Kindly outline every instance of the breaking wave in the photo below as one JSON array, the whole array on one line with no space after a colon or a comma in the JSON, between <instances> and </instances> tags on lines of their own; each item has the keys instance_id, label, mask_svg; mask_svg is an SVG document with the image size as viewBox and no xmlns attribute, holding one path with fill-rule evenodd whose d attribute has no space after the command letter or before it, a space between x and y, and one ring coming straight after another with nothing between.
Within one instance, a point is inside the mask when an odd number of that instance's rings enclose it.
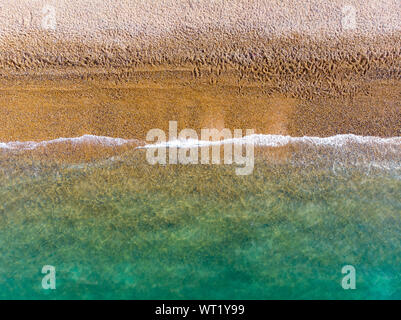
<instances>
[{"instance_id":1,"label":"breaking wave","mask_svg":"<svg viewBox=\"0 0 401 320\"><path fill-rule=\"evenodd\" d=\"M0 142L0 149L19 150L30 150L48 145L65 143L80 144L91 144L105 146L121 146L127 144L140 144L139 148L149 148L170 147L185 148L209 146L227 144L248 144L252 143L256 146L265 147L280 147L292 144L297 144L301 143L311 145L321 146L342 147L349 145L380 146L394 147L396 150L401 152L401 137L392 137L386 138L371 136L360 136L352 134L343 134L327 137L313 137L309 136L299 137L294 137L281 135L259 134L255 134L237 138L213 141L189 139L169 141L163 143L153 144L147 144L136 139L127 139L93 135L84 135L79 137L61 138L37 142L31 141L19 142L21 141L5 142Z\"/></svg>"},{"instance_id":2,"label":"breaking wave","mask_svg":"<svg viewBox=\"0 0 401 320\"><path fill-rule=\"evenodd\" d=\"M18 141L10 142L0 142L0 149L17 150L32 150L40 147L44 147L48 145L65 143L80 144L92 144L106 146L120 146L131 143L138 143L140 140L133 139L129 139L115 138L103 136L89 135L84 135L80 137L64 138L60 138L56 139L37 142L30 141L22 142Z\"/></svg>"},{"instance_id":3,"label":"breaking wave","mask_svg":"<svg viewBox=\"0 0 401 320\"><path fill-rule=\"evenodd\" d=\"M375 146L385 145L388 146L401 147L401 137L395 137L385 138L370 136L360 136L352 134L342 134L329 137L311 137L307 136L301 137L295 137L280 135L253 134L240 138L236 138L217 141L194 140L194 139L168 141L164 143L154 144L148 144L140 148L148 148L171 147L186 148L208 146L226 144L243 144L252 143L256 146L267 147L279 147L291 144L303 143L312 145L323 146L341 147L346 145L355 144Z\"/></svg>"},{"instance_id":4,"label":"breaking wave","mask_svg":"<svg viewBox=\"0 0 401 320\"><path fill-rule=\"evenodd\" d=\"M295 137L280 135L253 134L239 138L228 139L216 141L196 140L192 139L168 141L163 143L149 144L136 139L128 139L91 135L84 135L80 137L65 138L36 142L31 141L23 142L18 141L10 142L0 142L0 150L7 151L33 150L37 148L60 144L79 145L89 145L111 147L117 147L125 145L130 146L134 149L167 148L171 147L184 148L206 147L215 145L234 144L252 144L256 147L269 148L292 146L291 153L291 162L304 166L321 162L327 164L338 165L342 167L352 167L352 166L390 170L395 169L401 169L401 137L390 137L386 138L370 136L360 136L352 134L343 134L327 137ZM108 160L113 161L117 158L113 157Z\"/></svg>"},{"instance_id":5,"label":"breaking wave","mask_svg":"<svg viewBox=\"0 0 401 320\"><path fill-rule=\"evenodd\" d=\"M308 136L300 137L295 137L279 135L275 135L253 134L240 138L229 139L217 141L193 140L195 139L169 141L164 143L148 144L137 148L159 148L168 147L185 148L204 147L216 145L231 144L248 144L252 143L255 147L265 147L270 148L290 146L294 147L291 151L291 163L297 163L302 166L306 166L312 163L324 163L327 165L337 165L345 167L353 167L353 166L366 168L370 171L372 168L388 170L401 169L401 137L393 137L385 138L370 136L360 136L352 134L343 134L327 137L312 137Z\"/></svg>"}]
</instances>

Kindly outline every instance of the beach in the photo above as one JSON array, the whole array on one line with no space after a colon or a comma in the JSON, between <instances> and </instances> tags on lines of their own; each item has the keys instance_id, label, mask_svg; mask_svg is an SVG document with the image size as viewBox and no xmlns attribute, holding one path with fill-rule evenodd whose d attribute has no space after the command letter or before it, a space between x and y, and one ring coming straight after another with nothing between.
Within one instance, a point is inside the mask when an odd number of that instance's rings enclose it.
<instances>
[{"instance_id":1,"label":"beach","mask_svg":"<svg viewBox=\"0 0 401 320\"><path fill-rule=\"evenodd\" d=\"M293 136L328 136L345 133L390 137L400 135L400 87L401 69L399 1L388 0L380 3L356 1L350 4L355 10L355 25L347 26L347 12L340 1L309 1L295 11L293 1L237 1L230 5L223 1L186 1L149 3L145 1L118 1L112 3L74 0L51 3L38 0L27 5L22 1L5 2L0 12L9 13L2 21L0 37L0 66L1 112L0 141L44 140L88 134L114 137L143 139L150 128L165 128L170 120L176 120L184 127L249 127L263 134L287 134Z\"/></svg>"}]
</instances>

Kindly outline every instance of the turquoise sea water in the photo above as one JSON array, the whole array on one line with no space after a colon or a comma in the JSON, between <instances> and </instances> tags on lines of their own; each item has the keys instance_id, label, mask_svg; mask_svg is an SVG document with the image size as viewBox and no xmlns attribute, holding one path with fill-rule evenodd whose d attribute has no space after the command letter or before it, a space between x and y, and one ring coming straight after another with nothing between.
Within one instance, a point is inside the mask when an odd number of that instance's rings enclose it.
<instances>
[{"instance_id":1,"label":"turquoise sea water","mask_svg":"<svg viewBox=\"0 0 401 320\"><path fill-rule=\"evenodd\" d=\"M59 164L36 160L27 161L3 152L0 180L0 299L292 299L401 299L401 174L399 167L375 168L339 162L318 161L322 156L310 156L306 159L275 163L257 157L253 173L248 176L236 176L232 166L192 165L152 166L146 163L143 150L129 151L117 159L74 165ZM344 290L341 285L344 275L341 271L344 265L353 265L356 270L356 290ZM56 290L42 289L42 268L46 264L56 268Z\"/></svg>"}]
</instances>

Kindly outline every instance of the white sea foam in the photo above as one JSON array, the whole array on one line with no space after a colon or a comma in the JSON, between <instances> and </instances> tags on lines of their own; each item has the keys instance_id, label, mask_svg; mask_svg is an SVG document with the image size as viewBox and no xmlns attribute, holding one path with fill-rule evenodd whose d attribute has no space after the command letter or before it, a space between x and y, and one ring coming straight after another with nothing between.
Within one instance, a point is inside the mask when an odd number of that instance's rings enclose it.
<instances>
[{"instance_id":1,"label":"white sea foam","mask_svg":"<svg viewBox=\"0 0 401 320\"><path fill-rule=\"evenodd\" d=\"M281 147L289 144L304 143L311 145L322 146L341 147L355 144L371 146L378 146L382 145L399 147L401 153L401 137L395 137L385 138L370 136L360 136L352 134L344 134L327 137L312 137L308 136L300 137L295 137L279 135L252 134L241 138L237 138L215 141L196 140L192 139L168 141L164 143L152 144L148 144L140 148L149 148L172 147L183 148L200 147L227 144L243 144L252 143L256 146L267 147Z\"/></svg>"},{"instance_id":2,"label":"white sea foam","mask_svg":"<svg viewBox=\"0 0 401 320\"><path fill-rule=\"evenodd\" d=\"M135 139L129 139L115 138L103 136L89 135L84 135L80 137L63 138L65 137L56 139L37 142L30 141L22 142L18 141L8 142L0 142L0 149L19 150L31 150L53 144L65 143L80 144L91 144L107 146L119 146L131 143L136 143L139 141Z\"/></svg>"},{"instance_id":3,"label":"white sea foam","mask_svg":"<svg viewBox=\"0 0 401 320\"><path fill-rule=\"evenodd\" d=\"M401 169L401 137L393 137L385 138L370 136L360 136L352 134L345 134L326 137L310 137L312 136L296 137L277 135L254 134L238 138L215 141L196 140L192 139L168 141L164 143L152 144L146 144L142 141L134 139L113 138L111 137L91 135L84 135L80 137L65 138L36 142L31 141L23 142L18 141L10 142L0 142L0 150L8 151L33 150L40 147L45 147L52 144L70 143L71 144L87 144L112 147L133 144L134 149L142 149L166 147L188 148L199 147L206 147L215 145L234 144L245 144L252 143L256 146L263 147L280 147L288 145L303 145L310 148L304 151L309 154L316 146L316 159L324 160L329 163L333 162L333 169L337 165L346 167L354 165L358 167L365 167L369 172L373 168L387 170ZM318 147L334 148L335 152L329 157L326 155L322 158L319 154ZM107 163L114 162L114 157L107 160ZM310 163L310 158L306 163ZM297 161L303 161L302 158Z\"/></svg>"},{"instance_id":4,"label":"white sea foam","mask_svg":"<svg viewBox=\"0 0 401 320\"><path fill-rule=\"evenodd\" d=\"M237 138L215 141L196 140L192 139L168 141L163 143L153 144L147 144L137 148L148 148L171 147L183 148L200 147L227 144L243 144L252 143L256 146L267 147L279 147L297 143L304 143L310 145L322 146L341 147L349 145L384 146L388 146L396 148L396 150L401 152L401 137L393 137L385 138L370 136L360 136L352 134L344 134L327 137L310 137L312 136L296 137L277 135L255 134ZM91 144L107 146L120 146L132 143L141 143L139 140L108 137L104 136L88 135L84 135L80 137L62 138L37 142L31 141L22 142L18 141L8 142L0 142L0 149L19 150L30 150L53 144L63 143L84 144Z\"/></svg>"}]
</instances>

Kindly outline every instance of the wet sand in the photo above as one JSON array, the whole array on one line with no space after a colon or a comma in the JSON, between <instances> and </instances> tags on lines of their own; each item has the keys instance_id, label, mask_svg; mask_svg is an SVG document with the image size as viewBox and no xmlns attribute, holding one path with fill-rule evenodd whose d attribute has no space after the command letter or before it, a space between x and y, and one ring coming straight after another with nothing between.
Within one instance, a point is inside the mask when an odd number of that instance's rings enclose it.
<instances>
[{"instance_id":1,"label":"wet sand","mask_svg":"<svg viewBox=\"0 0 401 320\"><path fill-rule=\"evenodd\" d=\"M293 1L283 3L256 1L251 4L238 0L230 7L224 2L180 1L171 6L165 3L156 3L153 11L148 11L148 4L131 1L118 1L111 5L102 4L97 9L108 25L100 25L100 19L90 10L95 2L62 2L55 5L57 22L54 30L44 30L40 23L40 2L23 7L18 0L15 7L10 7L11 2L4 5L11 15L0 36L0 141L39 141L87 134L143 140L149 130L154 128L167 129L169 121L178 121L179 129L190 128L197 130L204 128L254 129L256 133L298 136L329 136L346 133L386 137L399 136L401 128L401 67L400 26L397 18L399 1L388 1L379 5L365 6L361 0L354 3L358 13L358 23L354 30L343 30L341 2L312 1L295 12ZM78 19L73 13L79 9L85 10L86 19ZM119 20L109 12L121 13ZM279 13L280 20L268 20ZM217 13L222 19L212 19ZM24 16L21 24L18 15Z\"/></svg>"},{"instance_id":2,"label":"wet sand","mask_svg":"<svg viewBox=\"0 0 401 320\"><path fill-rule=\"evenodd\" d=\"M38 141L54 139L61 137L76 137L86 134L144 140L149 129L158 128L168 131L168 121L178 121L179 130L186 128L198 129L207 128L254 129L256 133L298 136L328 136L348 133L388 137L400 135L401 121L401 82L396 80L361 81L358 85L359 91L352 96L320 96L310 100L282 92L266 93L257 84L240 87L224 83L224 76L221 76L223 84L208 84L207 75L203 81L177 76L175 83L171 83L167 80L149 80L152 74L148 73L145 80L139 81L129 80L116 82L108 80L46 80L36 81L26 79L0 84L0 141Z\"/></svg>"}]
</instances>

